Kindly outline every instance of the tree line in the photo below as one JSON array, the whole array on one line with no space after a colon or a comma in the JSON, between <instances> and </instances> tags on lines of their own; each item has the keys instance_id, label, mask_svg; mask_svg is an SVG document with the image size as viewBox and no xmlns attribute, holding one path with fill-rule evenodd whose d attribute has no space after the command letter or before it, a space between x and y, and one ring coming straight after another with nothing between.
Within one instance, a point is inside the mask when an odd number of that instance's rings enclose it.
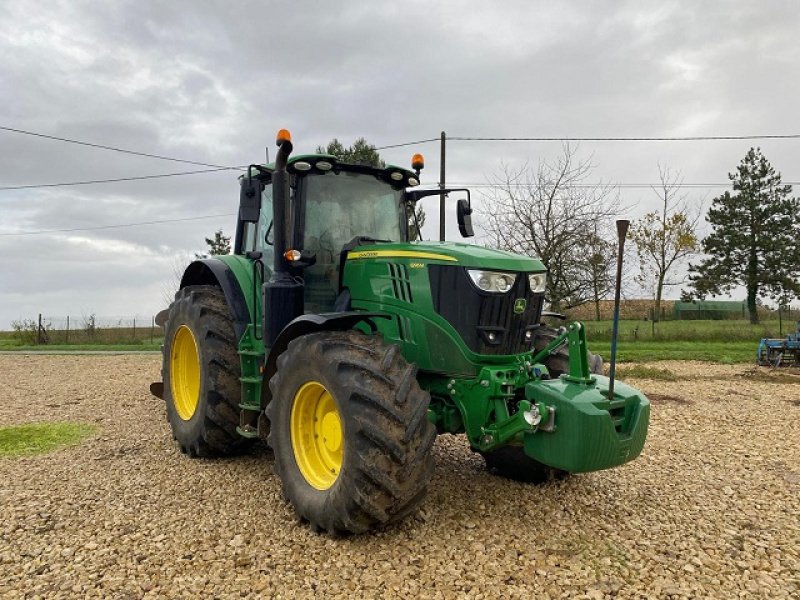
<instances>
[{"instance_id":1,"label":"tree line","mask_svg":"<svg viewBox=\"0 0 800 600\"><path fill-rule=\"evenodd\" d=\"M636 286L653 296L653 319L658 319L666 289L686 284L680 299L688 301L729 293L735 288L744 287L750 322L758 323L758 301L768 298L784 306L800 295L800 201L758 148L750 148L734 172L728 174L733 189L714 198L704 218L711 232L701 240L697 233L701 215L700 205L682 191L682 174L658 165L660 184L652 188L658 199L656 209L631 222L632 255L639 269L625 273L627 287ZM631 207L621 207L618 188L611 183L590 183L593 166L591 159L578 159L576 148L565 143L556 159L513 166L502 164L498 173L490 177L489 191L483 194L482 226L487 246L540 258L549 271L545 296L553 311L561 311L593 302L596 318L600 319L600 303L613 289L617 242L613 223L615 216ZM335 155L342 160L379 167L386 165L373 145L361 138L348 148L335 138L316 152ZM207 254L229 254L231 240L218 229L212 238L206 238ZM426 217L421 205L409 222L412 239L417 239Z\"/></svg>"},{"instance_id":2,"label":"tree line","mask_svg":"<svg viewBox=\"0 0 800 600\"><path fill-rule=\"evenodd\" d=\"M800 201L792 195L791 185L781 184L781 177L758 148L751 148L729 177L733 188L714 198L705 217L711 232L701 240L697 234L700 212L681 191L681 175L659 165L660 185L652 189L658 197L658 208L633 221L630 234L639 268L632 280L653 295L655 320L659 317L665 289L689 283L680 295L684 302L727 293L740 286L745 289L750 322L758 323L757 302L768 298L783 306L800 295ZM566 144L556 161L543 161L534 166L527 164L517 168L503 167L486 198L485 225L492 246L541 258L549 270L546 297L554 310L566 310L592 301L599 320L599 301L607 297L612 287L616 244L612 217L620 212L618 190L611 184L586 184L592 163L578 160L574 149ZM683 267L688 267L688 278L681 277Z\"/></svg>"}]
</instances>

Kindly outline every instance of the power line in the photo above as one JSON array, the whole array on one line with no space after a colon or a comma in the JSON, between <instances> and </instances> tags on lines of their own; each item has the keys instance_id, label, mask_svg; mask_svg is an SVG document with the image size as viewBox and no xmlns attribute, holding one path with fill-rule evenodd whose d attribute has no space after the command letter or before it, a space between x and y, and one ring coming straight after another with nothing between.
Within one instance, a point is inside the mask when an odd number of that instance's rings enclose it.
<instances>
[{"instance_id":1,"label":"power line","mask_svg":"<svg viewBox=\"0 0 800 600\"><path fill-rule=\"evenodd\" d=\"M764 135L738 135L710 136L685 136L663 137L482 137L448 136L446 141L510 141L565 142L634 142L687 141L720 141L743 140L778 139L800 139L800 134L766 134Z\"/></svg>"},{"instance_id":2,"label":"power line","mask_svg":"<svg viewBox=\"0 0 800 600\"><path fill-rule=\"evenodd\" d=\"M373 148L376 150L382 150L401 147L414 145L421 144L438 141L441 139L437 137L438 138L431 138L414 141L394 144L377 147Z\"/></svg>"},{"instance_id":3,"label":"power line","mask_svg":"<svg viewBox=\"0 0 800 600\"><path fill-rule=\"evenodd\" d=\"M208 169L171 173L128 177L96 180L91 180L43 184L37 184L13 186L6 186L0 187L0 191L17 190L47 188L98 184L135 181L191 175L231 170L231 167L221 167L219 168Z\"/></svg>"},{"instance_id":4,"label":"power line","mask_svg":"<svg viewBox=\"0 0 800 600\"><path fill-rule=\"evenodd\" d=\"M127 154L168 161L200 166L213 167L219 169L236 170L241 168L208 163L177 158L156 154L135 151L106 145L50 135L4 126L0 126L0 130L25 135L84 146Z\"/></svg>"},{"instance_id":5,"label":"power line","mask_svg":"<svg viewBox=\"0 0 800 600\"><path fill-rule=\"evenodd\" d=\"M598 182L596 183L572 184L564 187L579 188L584 188L607 187L625 189L640 189L663 188L663 183L626 183ZM532 183L512 182L494 183L488 182L474 183L448 182L447 186L461 186L473 188L492 188L515 187L532 187L538 184ZM732 187L733 182L726 182L724 183L681 183L669 184L669 187L674 188L705 189L709 188ZM782 181L780 185L800 185L800 182L786 182ZM433 186L435 184L425 184Z\"/></svg>"},{"instance_id":6,"label":"power line","mask_svg":"<svg viewBox=\"0 0 800 600\"><path fill-rule=\"evenodd\" d=\"M237 213L226 213L222 214L206 215L200 216L179 218L121 224L87 227L56 229L17 232L9 233L0 233L1 237L15 236L39 235L53 233L61 233L125 228L138 226L180 222L232 216Z\"/></svg>"}]
</instances>

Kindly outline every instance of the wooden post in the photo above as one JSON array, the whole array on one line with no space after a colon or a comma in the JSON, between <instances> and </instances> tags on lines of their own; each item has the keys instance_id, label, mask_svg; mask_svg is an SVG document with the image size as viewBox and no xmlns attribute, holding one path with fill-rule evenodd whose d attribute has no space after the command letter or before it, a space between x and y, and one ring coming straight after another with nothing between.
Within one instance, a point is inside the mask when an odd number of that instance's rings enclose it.
<instances>
[{"instance_id":1,"label":"wooden post","mask_svg":"<svg viewBox=\"0 0 800 600\"><path fill-rule=\"evenodd\" d=\"M40 312L38 315L38 321L37 338L36 336L37 341L37 345L42 343L42 315Z\"/></svg>"},{"instance_id":2,"label":"wooden post","mask_svg":"<svg viewBox=\"0 0 800 600\"><path fill-rule=\"evenodd\" d=\"M136 319L134 315L133 320L133 340L135 343L136 339Z\"/></svg>"},{"instance_id":3,"label":"wooden post","mask_svg":"<svg viewBox=\"0 0 800 600\"><path fill-rule=\"evenodd\" d=\"M66 318L66 327L65 344L69 344L69 338L70 320L68 315Z\"/></svg>"}]
</instances>

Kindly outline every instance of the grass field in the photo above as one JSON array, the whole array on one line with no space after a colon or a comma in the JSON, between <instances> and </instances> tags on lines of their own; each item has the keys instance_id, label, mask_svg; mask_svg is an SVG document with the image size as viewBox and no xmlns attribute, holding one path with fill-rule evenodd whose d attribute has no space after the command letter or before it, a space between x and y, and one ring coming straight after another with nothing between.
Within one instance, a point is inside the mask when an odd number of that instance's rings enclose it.
<instances>
[{"instance_id":1,"label":"grass field","mask_svg":"<svg viewBox=\"0 0 800 600\"><path fill-rule=\"evenodd\" d=\"M48 452L57 448L78 443L95 432L97 428L92 425L68 422L50 422L48 423L32 423L14 426L0 427L0 457L28 455Z\"/></svg>"},{"instance_id":2,"label":"grass field","mask_svg":"<svg viewBox=\"0 0 800 600\"><path fill-rule=\"evenodd\" d=\"M755 363L758 340L750 342L725 342L703 341L694 342L678 341L662 341L632 342L622 341L618 344L617 359L621 363L658 361L663 360L699 360L726 364L743 363ZM588 344L591 351L598 353L608 362L610 355L610 342L594 342L590 339Z\"/></svg>"},{"instance_id":3,"label":"grass field","mask_svg":"<svg viewBox=\"0 0 800 600\"><path fill-rule=\"evenodd\" d=\"M702 320L664 321L656 323L648 321L626 320L620 322L620 340L626 342L669 341L736 342L752 342L755 346L762 337L781 337L796 329L794 321L783 321L781 328L778 320L763 321L757 325L752 325L746 320ZM585 321L588 341L607 342L611 340L612 322L608 321ZM782 330L782 335L778 333Z\"/></svg>"},{"instance_id":4,"label":"grass field","mask_svg":"<svg viewBox=\"0 0 800 600\"><path fill-rule=\"evenodd\" d=\"M158 351L160 348L160 342L152 344L148 343L128 344L59 344L37 345L7 345L0 343L0 351L29 352L84 352L105 351L109 352L118 351Z\"/></svg>"},{"instance_id":5,"label":"grass field","mask_svg":"<svg viewBox=\"0 0 800 600\"><path fill-rule=\"evenodd\" d=\"M158 327L145 326L136 328L128 327L104 327L89 331L78 329L67 330L47 328L46 332L49 340L48 345L83 346L88 345L97 345L101 346L114 345L133 345L142 344L157 345L161 343L162 330ZM10 346L31 346L36 344L37 336L37 331L28 329L23 331L0 331L0 350L6 349Z\"/></svg>"},{"instance_id":6,"label":"grass field","mask_svg":"<svg viewBox=\"0 0 800 600\"><path fill-rule=\"evenodd\" d=\"M667 360L703 360L724 363L743 363L754 362L758 341L763 337L779 337L779 322L775 320L765 321L757 325L751 325L745 320L667 321L654 324L647 321L626 320L620 322L620 333L618 358L620 362L633 362ZM149 336L132 342L130 328L118 329L109 328L103 330L100 339L81 339L69 344L58 343L43 345L21 344L12 332L0 332L0 350L21 351L150 351L159 349L163 339L155 336L151 344ZM587 337L590 348L608 360L610 355L611 321L586 321ZM794 321L782 323L783 335L795 329ZM59 340L58 336L53 336L54 341Z\"/></svg>"}]
</instances>

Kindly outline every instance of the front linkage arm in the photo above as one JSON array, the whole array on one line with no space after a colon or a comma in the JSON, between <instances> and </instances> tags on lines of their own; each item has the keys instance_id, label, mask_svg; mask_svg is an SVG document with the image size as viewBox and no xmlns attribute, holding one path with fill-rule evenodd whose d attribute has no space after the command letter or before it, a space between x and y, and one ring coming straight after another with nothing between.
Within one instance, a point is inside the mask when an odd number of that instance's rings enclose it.
<instances>
[{"instance_id":1,"label":"front linkage arm","mask_svg":"<svg viewBox=\"0 0 800 600\"><path fill-rule=\"evenodd\" d=\"M576 383L595 384L595 379L591 377L588 361L588 352L584 325L577 321L570 324L562 334L557 337L538 353L533 356L532 360L534 364L542 362L566 341L569 349L569 373L563 377L568 380Z\"/></svg>"}]
</instances>

